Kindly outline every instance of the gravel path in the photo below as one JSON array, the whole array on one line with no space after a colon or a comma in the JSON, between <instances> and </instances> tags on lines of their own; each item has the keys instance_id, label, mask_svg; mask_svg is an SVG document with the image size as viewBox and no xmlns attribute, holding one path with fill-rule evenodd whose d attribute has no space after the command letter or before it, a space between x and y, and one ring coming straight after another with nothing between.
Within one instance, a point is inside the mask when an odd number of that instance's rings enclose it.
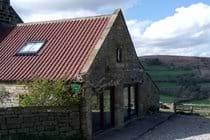
<instances>
[{"instance_id":1,"label":"gravel path","mask_svg":"<svg viewBox=\"0 0 210 140\"><path fill-rule=\"evenodd\" d=\"M174 117L173 117L169 120L155 128L154 130L147 133L146 134L139 138L139 140L210 140L210 119L202 117L196 116L178 115Z\"/></svg>"}]
</instances>

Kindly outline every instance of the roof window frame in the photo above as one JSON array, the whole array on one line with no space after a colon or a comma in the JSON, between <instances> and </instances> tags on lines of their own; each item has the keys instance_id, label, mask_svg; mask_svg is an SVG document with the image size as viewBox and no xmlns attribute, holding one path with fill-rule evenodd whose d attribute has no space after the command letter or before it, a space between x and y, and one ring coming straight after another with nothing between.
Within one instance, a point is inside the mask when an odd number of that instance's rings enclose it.
<instances>
[{"instance_id":1,"label":"roof window frame","mask_svg":"<svg viewBox=\"0 0 210 140\"><path fill-rule=\"evenodd\" d=\"M42 49L45 45L47 41L45 40L28 40L30 41L26 41L17 52L16 55L17 56L33 56L38 55L38 54ZM35 44L36 43L42 43L41 46L36 50L38 51L21 51L26 47L27 47L28 44Z\"/></svg>"}]
</instances>

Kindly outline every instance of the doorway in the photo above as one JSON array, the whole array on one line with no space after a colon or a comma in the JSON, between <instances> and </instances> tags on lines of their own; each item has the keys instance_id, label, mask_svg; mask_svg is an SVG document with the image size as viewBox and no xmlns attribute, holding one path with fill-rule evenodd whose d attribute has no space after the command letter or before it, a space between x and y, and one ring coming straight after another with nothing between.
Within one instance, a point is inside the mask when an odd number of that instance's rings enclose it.
<instances>
[{"instance_id":1,"label":"doorway","mask_svg":"<svg viewBox=\"0 0 210 140\"><path fill-rule=\"evenodd\" d=\"M104 89L102 92L95 95L94 94L91 101L92 119L93 133L98 133L110 128L114 127L114 87L111 87Z\"/></svg>"},{"instance_id":2,"label":"doorway","mask_svg":"<svg viewBox=\"0 0 210 140\"><path fill-rule=\"evenodd\" d=\"M137 86L135 85L125 85L123 90L124 104L124 121L127 121L137 116Z\"/></svg>"}]
</instances>

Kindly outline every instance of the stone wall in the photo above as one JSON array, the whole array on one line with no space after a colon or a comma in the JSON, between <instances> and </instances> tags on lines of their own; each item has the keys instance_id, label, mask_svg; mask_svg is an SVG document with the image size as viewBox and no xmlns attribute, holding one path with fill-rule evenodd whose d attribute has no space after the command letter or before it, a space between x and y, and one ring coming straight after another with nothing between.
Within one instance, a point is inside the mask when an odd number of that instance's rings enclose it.
<instances>
[{"instance_id":1,"label":"stone wall","mask_svg":"<svg viewBox=\"0 0 210 140\"><path fill-rule=\"evenodd\" d=\"M0 102L0 107L14 107L19 106L19 97L20 95L25 93L27 89L27 87L26 86L13 83L0 83L0 93L3 92L7 92L9 96L10 97L5 98L1 104Z\"/></svg>"},{"instance_id":2,"label":"stone wall","mask_svg":"<svg viewBox=\"0 0 210 140\"><path fill-rule=\"evenodd\" d=\"M144 75L143 82L139 89L140 94L139 95L139 100L142 105L142 107L144 111L144 112L153 111L157 111L159 108L159 89L156 85L152 80L150 76L146 73Z\"/></svg>"},{"instance_id":3,"label":"stone wall","mask_svg":"<svg viewBox=\"0 0 210 140\"><path fill-rule=\"evenodd\" d=\"M123 89L126 84L136 84L142 81L142 74L143 68L139 62L134 46L131 39L123 17L121 11L117 11L110 21L114 22L106 29L108 33L102 36L107 38L105 38L102 44L103 45L98 47L100 48L90 68L84 78L88 86L91 86L95 90L92 92L97 92L98 89L114 86L115 94L115 102L114 106L115 112L115 127L121 127L125 124L124 121L124 102ZM122 60L121 62L117 62L117 49L121 49ZM95 93L98 94L100 93Z\"/></svg>"},{"instance_id":4,"label":"stone wall","mask_svg":"<svg viewBox=\"0 0 210 140\"><path fill-rule=\"evenodd\" d=\"M11 6L10 4L10 0L0 0L0 23L4 23L13 24L22 23L22 20L21 19L15 11Z\"/></svg>"},{"instance_id":5,"label":"stone wall","mask_svg":"<svg viewBox=\"0 0 210 140\"><path fill-rule=\"evenodd\" d=\"M85 130L82 132L86 133L87 128L85 116L86 112L85 109L82 109L78 106L72 106L70 107L26 107L24 108L20 107L0 109L0 138L2 138L8 136L17 135L25 136L29 135L42 136L69 136L80 133L82 129L83 130Z\"/></svg>"}]
</instances>

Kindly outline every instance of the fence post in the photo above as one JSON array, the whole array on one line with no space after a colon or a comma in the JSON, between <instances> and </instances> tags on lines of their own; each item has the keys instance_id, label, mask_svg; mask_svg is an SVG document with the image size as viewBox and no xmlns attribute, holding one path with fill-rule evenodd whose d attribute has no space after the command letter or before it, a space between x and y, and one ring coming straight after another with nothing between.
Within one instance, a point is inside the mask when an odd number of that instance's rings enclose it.
<instances>
[{"instance_id":1,"label":"fence post","mask_svg":"<svg viewBox=\"0 0 210 140\"><path fill-rule=\"evenodd\" d=\"M174 113L176 113L176 103L174 101L173 106Z\"/></svg>"},{"instance_id":2,"label":"fence post","mask_svg":"<svg viewBox=\"0 0 210 140\"><path fill-rule=\"evenodd\" d=\"M191 106L191 113L193 113L193 106Z\"/></svg>"}]
</instances>

